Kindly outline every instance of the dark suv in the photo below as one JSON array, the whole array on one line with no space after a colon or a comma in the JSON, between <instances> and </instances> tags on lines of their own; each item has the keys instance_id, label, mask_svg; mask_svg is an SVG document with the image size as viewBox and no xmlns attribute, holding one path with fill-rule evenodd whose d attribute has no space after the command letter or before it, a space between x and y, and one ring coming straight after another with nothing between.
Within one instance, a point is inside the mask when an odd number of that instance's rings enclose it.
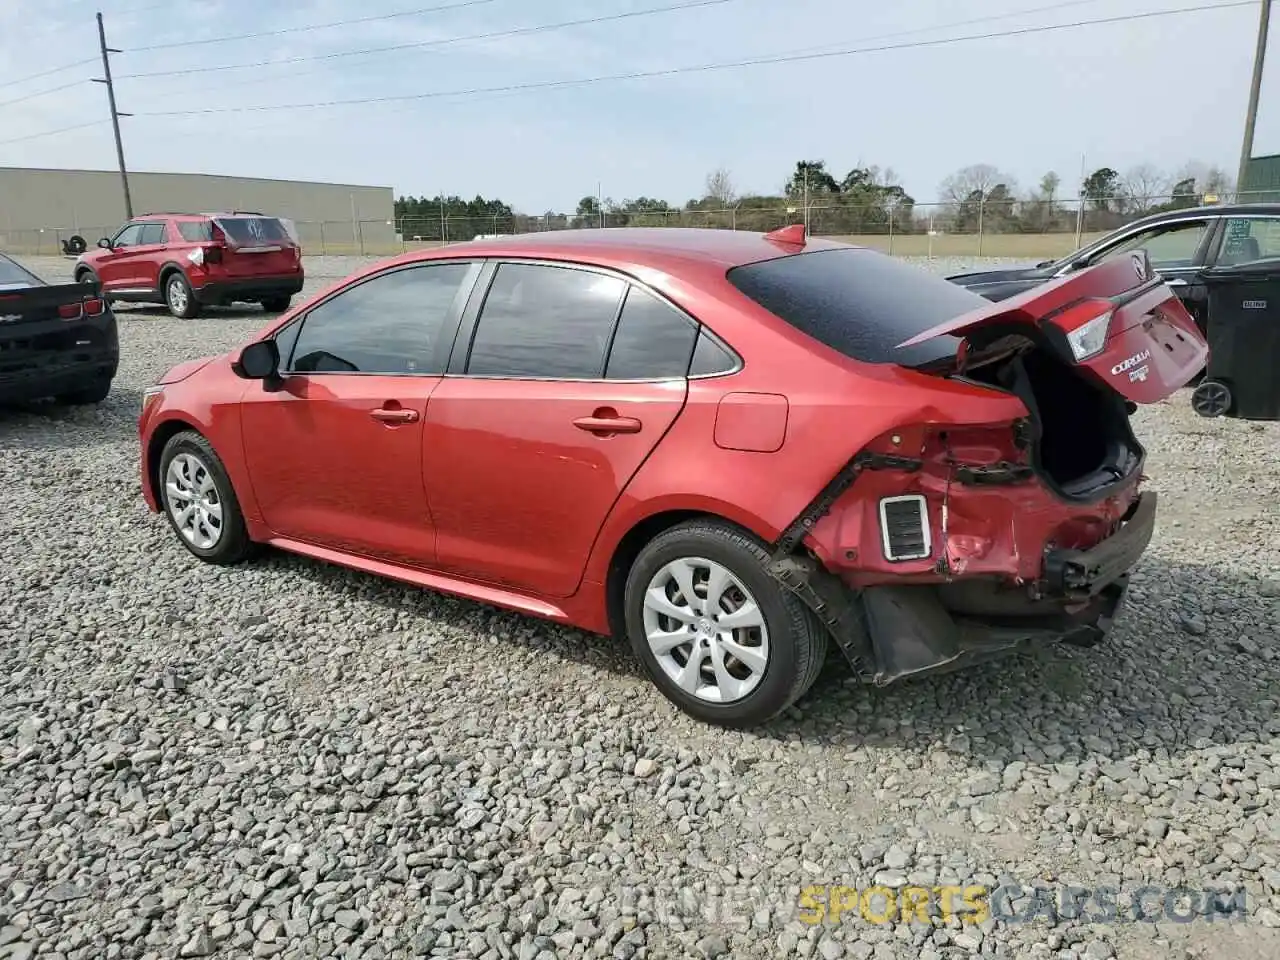
<instances>
[{"instance_id":1,"label":"dark suv","mask_svg":"<svg viewBox=\"0 0 1280 960\"><path fill-rule=\"evenodd\" d=\"M75 274L77 281L97 281L111 301L165 303L176 318L196 317L203 306L255 301L272 313L288 309L292 296L302 289L304 276L300 246L290 223L279 218L256 213L234 212L215 214L151 214L133 219L113 237L100 240L97 248L79 256Z\"/></svg>"}]
</instances>

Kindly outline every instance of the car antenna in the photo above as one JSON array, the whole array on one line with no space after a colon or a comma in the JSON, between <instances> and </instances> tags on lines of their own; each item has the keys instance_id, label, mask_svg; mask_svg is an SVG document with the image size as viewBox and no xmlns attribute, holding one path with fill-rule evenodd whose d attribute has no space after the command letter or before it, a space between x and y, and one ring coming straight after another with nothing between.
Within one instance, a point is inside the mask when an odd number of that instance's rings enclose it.
<instances>
[{"instance_id":1,"label":"car antenna","mask_svg":"<svg viewBox=\"0 0 1280 960\"><path fill-rule=\"evenodd\" d=\"M796 223L778 229L765 234L765 239L775 243L803 247L806 242L806 229L804 223Z\"/></svg>"}]
</instances>

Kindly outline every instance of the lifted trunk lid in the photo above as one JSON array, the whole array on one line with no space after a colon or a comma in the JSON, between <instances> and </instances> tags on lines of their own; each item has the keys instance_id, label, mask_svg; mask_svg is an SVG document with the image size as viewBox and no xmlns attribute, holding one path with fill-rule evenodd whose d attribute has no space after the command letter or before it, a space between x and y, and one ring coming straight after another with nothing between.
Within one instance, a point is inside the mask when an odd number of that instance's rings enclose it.
<instances>
[{"instance_id":1,"label":"lifted trunk lid","mask_svg":"<svg viewBox=\"0 0 1280 960\"><path fill-rule=\"evenodd\" d=\"M1019 352L1032 344L1045 344L1063 360L1130 401L1145 404L1161 401L1189 382L1206 364L1209 349L1195 322L1175 294L1152 269L1145 252L1139 251L1112 259L1002 301L988 303L902 342L900 348L913 347L942 336L964 338L954 359L943 364L949 373L960 373Z\"/></svg>"}]
</instances>

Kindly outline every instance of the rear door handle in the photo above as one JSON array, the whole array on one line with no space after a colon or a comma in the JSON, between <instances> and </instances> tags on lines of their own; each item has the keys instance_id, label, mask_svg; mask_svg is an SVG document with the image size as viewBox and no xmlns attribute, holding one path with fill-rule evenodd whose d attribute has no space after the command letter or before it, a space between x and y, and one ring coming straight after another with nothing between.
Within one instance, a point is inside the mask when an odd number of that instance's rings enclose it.
<instances>
[{"instance_id":1,"label":"rear door handle","mask_svg":"<svg viewBox=\"0 0 1280 960\"><path fill-rule=\"evenodd\" d=\"M380 408L370 411L370 416L375 419L388 424L399 424L415 422L419 419L419 413L412 409L399 409Z\"/></svg>"},{"instance_id":2,"label":"rear door handle","mask_svg":"<svg viewBox=\"0 0 1280 960\"><path fill-rule=\"evenodd\" d=\"M578 418L573 421L575 426L587 432L598 434L632 434L640 432L642 428L642 423L639 419L619 416L611 412L597 410L592 416Z\"/></svg>"}]
</instances>

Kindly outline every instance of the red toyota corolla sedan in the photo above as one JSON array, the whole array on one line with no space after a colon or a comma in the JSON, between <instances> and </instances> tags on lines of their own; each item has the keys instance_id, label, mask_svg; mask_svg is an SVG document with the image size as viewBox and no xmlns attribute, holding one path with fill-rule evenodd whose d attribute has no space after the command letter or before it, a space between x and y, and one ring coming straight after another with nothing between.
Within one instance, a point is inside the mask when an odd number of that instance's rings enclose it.
<instances>
[{"instance_id":1,"label":"red toyota corolla sedan","mask_svg":"<svg viewBox=\"0 0 1280 960\"><path fill-rule=\"evenodd\" d=\"M832 639L859 678L880 685L1051 641L1092 645L1104 636L1154 525L1155 493L1139 493L1145 452L1129 426L1133 404L1161 401L1203 368L1208 350L1187 312L1138 251L996 303L880 252L807 237L795 226L771 234L658 228L568 231L476 242L409 254L366 270L281 316L237 352L175 366L146 394L140 420L143 494L152 511L164 511L183 546L205 562L233 564L265 544L605 634L626 635L659 690L690 715L729 727L757 725L795 702L813 684Z\"/></svg>"}]
</instances>

